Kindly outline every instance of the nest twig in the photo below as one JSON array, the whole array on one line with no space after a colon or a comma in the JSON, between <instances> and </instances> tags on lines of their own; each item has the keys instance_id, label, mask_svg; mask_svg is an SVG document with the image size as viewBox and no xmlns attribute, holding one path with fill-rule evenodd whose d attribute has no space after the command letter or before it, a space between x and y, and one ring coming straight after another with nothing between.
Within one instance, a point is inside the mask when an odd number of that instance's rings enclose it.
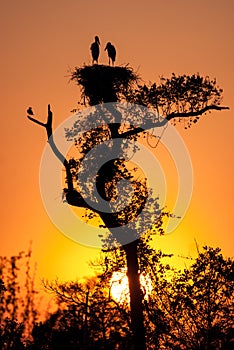
<instances>
[{"instance_id":1,"label":"nest twig","mask_svg":"<svg viewBox=\"0 0 234 350\"><path fill-rule=\"evenodd\" d=\"M90 66L84 66L80 68L75 68L71 73L71 80L75 80L77 84L81 86L82 92L83 97L87 98L90 105L95 105L100 103L115 102L120 101L121 96L125 95L138 80L138 77L131 67L127 66L115 66L117 67L102 65L94 65Z\"/></svg>"}]
</instances>

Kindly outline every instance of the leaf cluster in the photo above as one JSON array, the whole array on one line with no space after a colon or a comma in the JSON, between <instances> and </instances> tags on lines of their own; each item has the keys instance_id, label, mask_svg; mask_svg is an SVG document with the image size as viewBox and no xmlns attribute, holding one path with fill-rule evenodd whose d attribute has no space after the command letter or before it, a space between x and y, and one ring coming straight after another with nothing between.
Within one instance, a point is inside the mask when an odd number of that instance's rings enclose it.
<instances>
[{"instance_id":1,"label":"leaf cluster","mask_svg":"<svg viewBox=\"0 0 234 350\"><path fill-rule=\"evenodd\" d=\"M173 112L186 112L197 111L209 105L220 105L222 101L222 94L223 90L217 86L216 79L210 79L208 76L204 77L199 74L187 75L177 75L174 72L170 78L160 77L159 85L155 83L149 84L139 85L127 98L130 102L145 105L143 106L152 107L160 111L161 114L165 116Z\"/></svg>"},{"instance_id":2,"label":"leaf cluster","mask_svg":"<svg viewBox=\"0 0 234 350\"><path fill-rule=\"evenodd\" d=\"M216 350L230 348L233 341L234 281L234 262L230 258L224 259L219 248L204 247L192 264L183 271L179 271L169 265L168 261L173 255L157 251L151 247L149 239L141 240L138 245L139 261L141 274L150 277L151 292L147 295L143 286L145 323L147 344L147 349L187 350L206 349ZM99 336L105 344L113 344L113 349L117 348L119 338L122 345L121 349L125 349L129 345L127 338L131 339L130 313L128 296L126 292L126 299L114 300L111 293L111 284L112 276L115 271L126 271L126 258L122 247L118 249L102 253L101 259L91 263L98 275L84 283L71 282L65 283L52 282L48 288L58 297L61 313L68 312L73 307L76 312L79 321L77 327L84 323L84 314L88 311L87 329L90 339L96 339L94 330L99 332ZM87 293L89 297L89 307L87 311ZM100 328L100 324L104 325L105 332Z\"/></svg>"}]
</instances>

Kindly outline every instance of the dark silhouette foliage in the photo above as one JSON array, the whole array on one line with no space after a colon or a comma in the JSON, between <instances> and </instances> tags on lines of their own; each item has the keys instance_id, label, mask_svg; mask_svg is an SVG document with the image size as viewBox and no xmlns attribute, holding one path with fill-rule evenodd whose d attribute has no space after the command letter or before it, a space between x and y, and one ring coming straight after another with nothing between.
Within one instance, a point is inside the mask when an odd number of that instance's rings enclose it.
<instances>
[{"instance_id":1,"label":"dark silhouette foliage","mask_svg":"<svg viewBox=\"0 0 234 350\"><path fill-rule=\"evenodd\" d=\"M112 295L113 275L116 271L126 271L126 255L123 247L114 250L102 252L99 259L90 263L96 273L96 277L77 282L44 281L44 285L49 292L56 296L57 304L57 311L49 314L44 321L38 321L39 313L35 306L35 291L31 287L25 294L23 286L32 281L27 277L24 285L20 284L18 279L22 272L29 271L29 254L21 253L11 259L1 258L1 280L1 309L0 344L2 350L63 350L88 349L95 350L102 349L125 350L134 349L134 340L132 331L129 298L129 291L125 291L121 299L116 300ZM150 293L142 285L144 321L147 350L198 350L218 350L233 349L234 341L234 261L230 258L224 258L219 248L204 247L198 254L197 259L191 259L191 265L180 272L167 263L173 254L165 254L152 248L150 243L151 237L149 235L139 242L138 247L140 273L148 278L150 285Z\"/></svg>"},{"instance_id":2,"label":"dark silhouette foliage","mask_svg":"<svg viewBox=\"0 0 234 350\"><path fill-rule=\"evenodd\" d=\"M142 286L142 291L144 295L144 320L146 332L146 349L189 350L205 349L210 350L232 349L234 342L234 262L230 258L224 259L219 248L204 247L190 267L182 271L178 271L163 260L172 256L153 249L148 242L142 240L138 247L139 255L143 257L140 261L140 268L141 274L150 277L151 289L150 295L146 293ZM57 319L55 328L57 332L62 332L64 337L67 333L71 334L66 346L72 341L76 342L80 349L131 349L133 342L131 327L130 308L128 297L116 301L111 294L111 280L113 273L126 268L126 258L123 248L117 250L103 253L101 260L92 263L97 272L97 277L84 283L72 282L62 283L58 281L44 283L49 292L55 293L61 310L51 317ZM73 327L73 322L76 323L76 331ZM67 318L65 328L63 321ZM74 333L68 333L73 329Z\"/></svg>"},{"instance_id":3,"label":"dark silhouette foliage","mask_svg":"<svg viewBox=\"0 0 234 350\"><path fill-rule=\"evenodd\" d=\"M66 186L64 193L68 204L87 209L89 213L86 218L91 219L95 214L103 221L103 226L109 229L111 239L116 241L123 249L126 255L127 274L130 288L130 307L131 329L134 340L134 349L144 350L147 333L144 323L143 296L139 279L140 259L144 259L139 250L141 245L140 232L152 215L156 215L158 221L153 221L153 228L155 223L159 232L163 232L161 224L162 216L170 214L162 213L157 203L157 198L150 198L151 189L147 187L147 179L143 178L139 180L136 175L136 169L129 166L125 141L130 140L134 142L152 128L165 126L168 121L183 121L186 128L197 122L198 118L208 111L229 109L220 105L222 101L222 91L216 84L216 80L211 80L207 77L203 78L198 74L190 76L184 75L178 77L174 73L170 79L161 78L159 84L139 84L139 80L135 72L129 67L114 67L99 65L79 67L71 73L71 77L81 88L83 97L87 99L90 106L97 105L90 113L86 121L79 117L70 130L65 130L67 140L73 140L79 151L80 159L66 159L59 151L54 143L52 129L52 113L49 105L47 123L42 123L28 114L28 119L46 128L49 143L54 153L66 168ZM120 112L117 107L106 103L123 101L150 107L154 111L141 115L139 105L137 111L126 118L125 114ZM133 190L133 196L128 186L121 190L120 204L125 203L128 198L132 198L126 210L116 211L115 200L118 194L117 185L121 179L129 179ZM114 142L109 142L102 154L91 156L91 165L86 165L83 160L88 152L99 144L115 139L122 140L118 146L118 150L114 149ZM100 168L98 174L92 175L90 170L95 168L95 162L102 158L104 154L109 156L110 160ZM100 197L106 200L109 211L105 212L101 207L101 200L92 198L94 185L97 185ZM77 181L78 176L86 173L85 181L86 189L82 192ZM133 221L144 208L146 213L137 224ZM118 236L114 228L124 227L129 224L127 232L122 231ZM85 201L85 196L91 200L96 201L95 209ZM163 310L158 309L158 317L163 326ZM80 129L87 130L82 136L77 136L76 131ZM100 126L90 128L94 119ZM133 154L138 150L133 144ZM150 203L150 207L146 207L146 203ZM107 247L108 241L105 241Z\"/></svg>"},{"instance_id":4,"label":"dark silhouette foliage","mask_svg":"<svg viewBox=\"0 0 234 350\"><path fill-rule=\"evenodd\" d=\"M9 258L2 256L0 258L0 348L3 350L18 350L23 349L35 323L37 321L38 313L35 303L36 292L34 286L34 273L31 273L31 267L30 263L31 253L31 249L27 253L21 252L17 255Z\"/></svg>"},{"instance_id":5,"label":"dark silhouette foliage","mask_svg":"<svg viewBox=\"0 0 234 350\"><path fill-rule=\"evenodd\" d=\"M158 336L160 327L163 325L162 334L167 349L184 349L188 350L205 349L209 350L222 349L231 349L234 344L234 262L230 258L224 259L219 248L204 247L191 267L174 274L170 281L164 279L155 284L155 289L150 296L148 309L152 330L151 336ZM158 329L158 322L160 325Z\"/></svg>"}]
</instances>

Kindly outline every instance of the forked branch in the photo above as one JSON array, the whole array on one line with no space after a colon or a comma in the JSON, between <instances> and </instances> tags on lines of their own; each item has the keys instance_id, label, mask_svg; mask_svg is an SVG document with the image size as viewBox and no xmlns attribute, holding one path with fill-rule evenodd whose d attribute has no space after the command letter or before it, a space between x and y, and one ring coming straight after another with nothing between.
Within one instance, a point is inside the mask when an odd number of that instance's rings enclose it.
<instances>
[{"instance_id":1,"label":"forked branch","mask_svg":"<svg viewBox=\"0 0 234 350\"><path fill-rule=\"evenodd\" d=\"M47 121L48 122L44 123L36 119L30 115L27 116L29 120L45 128L47 133L48 141L49 144L56 157L59 159L64 166L66 170L66 174L67 182L68 189L65 192L67 202L71 205L91 209L87 203L85 201L79 192L78 192L74 189L72 175L69 162L67 160L64 156L59 150L56 145L53 138L52 125L53 116L49 103L48 108L48 114Z\"/></svg>"}]
</instances>

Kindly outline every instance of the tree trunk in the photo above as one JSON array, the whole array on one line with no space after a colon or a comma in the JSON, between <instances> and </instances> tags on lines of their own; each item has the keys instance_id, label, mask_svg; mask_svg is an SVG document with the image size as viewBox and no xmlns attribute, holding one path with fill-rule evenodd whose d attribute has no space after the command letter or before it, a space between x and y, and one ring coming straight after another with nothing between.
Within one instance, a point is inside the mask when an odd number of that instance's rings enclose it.
<instances>
[{"instance_id":1,"label":"tree trunk","mask_svg":"<svg viewBox=\"0 0 234 350\"><path fill-rule=\"evenodd\" d=\"M134 350L146 350L145 337L144 321L143 310L143 294L141 289L140 280L139 267L137 254L138 240L136 240L124 246L124 249L126 253L127 265L127 274L129 283L130 297L131 321L133 335L134 341Z\"/></svg>"}]
</instances>

